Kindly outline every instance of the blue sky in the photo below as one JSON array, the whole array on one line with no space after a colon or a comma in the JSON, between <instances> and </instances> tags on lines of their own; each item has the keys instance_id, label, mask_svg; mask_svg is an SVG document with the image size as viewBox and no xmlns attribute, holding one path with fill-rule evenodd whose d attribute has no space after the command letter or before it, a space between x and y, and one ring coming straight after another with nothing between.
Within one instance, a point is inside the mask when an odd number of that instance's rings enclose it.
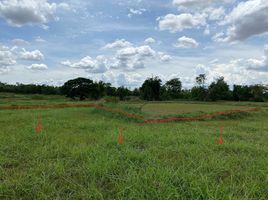
<instances>
[{"instance_id":1,"label":"blue sky","mask_svg":"<svg viewBox=\"0 0 268 200\"><path fill-rule=\"evenodd\" d=\"M0 81L10 83L41 83L55 85L60 85L66 81L80 76L110 82L117 86L138 87L147 77L158 76L164 81L177 77L181 79L185 88L193 86L195 78L199 73L206 73L209 82L220 76L224 76L228 84L245 84L268 83L268 1L262 0L224 0L220 1L214 0L94 0L88 1L84 0L0 0Z\"/></svg>"}]
</instances>

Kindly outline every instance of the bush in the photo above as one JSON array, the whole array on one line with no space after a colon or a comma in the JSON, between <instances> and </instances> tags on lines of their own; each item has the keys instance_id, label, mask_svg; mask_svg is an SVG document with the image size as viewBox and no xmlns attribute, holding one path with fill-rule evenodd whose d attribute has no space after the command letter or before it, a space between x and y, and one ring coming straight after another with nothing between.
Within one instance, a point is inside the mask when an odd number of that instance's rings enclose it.
<instances>
[{"instance_id":1,"label":"bush","mask_svg":"<svg viewBox=\"0 0 268 200\"><path fill-rule=\"evenodd\" d=\"M118 103L120 101L119 97L113 96L105 96L104 99L105 102L108 103Z\"/></svg>"}]
</instances>

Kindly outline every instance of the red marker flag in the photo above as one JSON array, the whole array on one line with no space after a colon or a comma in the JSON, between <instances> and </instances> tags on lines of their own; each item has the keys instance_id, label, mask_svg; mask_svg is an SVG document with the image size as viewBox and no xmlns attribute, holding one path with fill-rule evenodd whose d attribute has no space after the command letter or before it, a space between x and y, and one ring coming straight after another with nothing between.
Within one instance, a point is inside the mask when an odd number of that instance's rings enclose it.
<instances>
[{"instance_id":1,"label":"red marker flag","mask_svg":"<svg viewBox=\"0 0 268 200\"><path fill-rule=\"evenodd\" d=\"M221 124L220 129L220 135L218 140L218 144L221 145L223 144L222 131L223 133L223 124Z\"/></svg>"},{"instance_id":2,"label":"red marker flag","mask_svg":"<svg viewBox=\"0 0 268 200\"><path fill-rule=\"evenodd\" d=\"M35 130L37 133L41 132L41 126L40 117L40 113L38 113L38 120L37 125L35 129Z\"/></svg>"},{"instance_id":3,"label":"red marker flag","mask_svg":"<svg viewBox=\"0 0 268 200\"><path fill-rule=\"evenodd\" d=\"M120 131L118 138L118 144L122 145L124 142L124 138L122 133L123 129L119 129L119 133Z\"/></svg>"}]
</instances>

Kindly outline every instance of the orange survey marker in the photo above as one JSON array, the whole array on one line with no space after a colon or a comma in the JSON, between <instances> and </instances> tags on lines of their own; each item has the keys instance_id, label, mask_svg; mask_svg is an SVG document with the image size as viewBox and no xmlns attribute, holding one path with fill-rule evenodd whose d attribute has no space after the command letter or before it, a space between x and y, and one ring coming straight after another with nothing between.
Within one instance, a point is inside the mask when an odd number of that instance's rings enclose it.
<instances>
[{"instance_id":1,"label":"orange survey marker","mask_svg":"<svg viewBox=\"0 0 268 200\"><path fill-rule=\"evenodd\" d=\"M220 129L220 135L218 140L218 144L221 145L223 144L222 131L223 133L223 124L221 124Z\"/></svg>"},{"instance_id":2,"label":"orange survey marker","mask_svg":"<svg viewBox=\"0 0 268 200\"><path fill-rule=\"evenodd\" d=\"M37 133L41 132L41 126L40 117L40 113L38 113L38 120L37 125L35 129L35 130Z\"/></svg>"},{"instance_id":3,"label":"orange survey marker","mask_svg":"<svg viewBox=\"0 0 268 200\"><path fill-rule=\"evenodd\" d=\"M124 130L119 128L119 133L120 131L118 138L118 144L122 145L124 142L124 138L122 133L123 131Z\"/></svg>"}]
</instances>

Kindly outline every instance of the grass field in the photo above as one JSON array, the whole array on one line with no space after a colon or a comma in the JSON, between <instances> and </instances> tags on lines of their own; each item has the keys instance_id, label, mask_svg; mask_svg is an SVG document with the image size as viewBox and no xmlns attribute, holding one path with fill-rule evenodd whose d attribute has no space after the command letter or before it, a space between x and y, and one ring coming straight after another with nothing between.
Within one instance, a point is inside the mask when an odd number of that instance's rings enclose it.
<instances>
[{"instance_id":1,"label":"grass field","mask_svg":"<svg viewBox=\"0 0 268 200\"><path fill-rule=\"evenodd\" d=\"M93 108L78 108L23 110L0 110L0 199L137 199L249 199L264 200L268 199L268 103L247 103L227 102L213 103L183 102L131 103L107 104L100 102L109 107L116 107L135 114L147 117L157 117L189 114L194 115L232 109L240 109L257 106L261 111L225 117L219 117L197 122L178 122L155 124L141 124L137 121ZM55 96L51 97L35 95L31 96L0 94L0 105L52 105L67 103L66 98ZM126 128L123 132L125 140L123 145L117 145L118 128ZM224 123L223 135L224 145L217 145L220 123ZM42 133L36 133L35 129L38 112L41 116Z\"/></svg>"}]
</instances>

